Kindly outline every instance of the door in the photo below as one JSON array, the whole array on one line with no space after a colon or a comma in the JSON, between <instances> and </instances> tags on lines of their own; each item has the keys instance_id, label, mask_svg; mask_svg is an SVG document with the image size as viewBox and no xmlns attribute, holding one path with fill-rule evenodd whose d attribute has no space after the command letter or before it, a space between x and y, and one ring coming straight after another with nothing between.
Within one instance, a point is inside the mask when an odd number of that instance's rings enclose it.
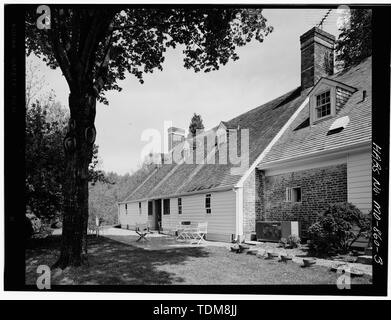
<instances>
[{"instance_id":1,"label":"door","mask_svg":"<svg viewBox=\"0 0 391 320\"><path fill-rule=\"evenodd\" d=\"M161 199L157 199L159 200L154 200L155 204L155 229L160 230L161 230L161 212L162 208Z\"/></svg>"},{"instance_id":2,"label":"door","mask_svg":"<svg viewBox=\"0 0 391 320\"><path fill-rule=\"evenodd\" d=\"M149 226L151 229L155 229L155 221L153 213L153 201L148 201L148 213L147 211L148 217L148 222Z\"/></svg>"}]
</instances>

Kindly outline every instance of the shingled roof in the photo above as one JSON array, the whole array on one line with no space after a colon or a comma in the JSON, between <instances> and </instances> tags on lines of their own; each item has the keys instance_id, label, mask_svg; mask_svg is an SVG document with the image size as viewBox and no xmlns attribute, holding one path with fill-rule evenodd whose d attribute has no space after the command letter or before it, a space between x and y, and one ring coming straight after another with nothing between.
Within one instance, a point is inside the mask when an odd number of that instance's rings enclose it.
<instances>
[{"instance_id":1,"label":"shingled roof","mask_svg":"<svg viewBox=\"0 0 391 320\"><path fill-rule=\"evenodd\" d=\"M236 166L232 164L182 164L163 164L151 171L150 175L123 201L126 202L155 198L162 198L200 191L205 191L222 188L229 188L234 186L238 182L242 175L236 174L231 174L231 168ZM227 128L249 129L249 165L251 165L302 103L305 99L310 89L303 91L299 87L281 96L258 107L240 115L228 121L223 122ZM216 130L219 125L216 125L212 130ZM238 148L240 150L240 142Z\"/></svg>"},{"instance_id":2,"label":"shingled roof","mask_svg":"<svg viewBox=\"0 0 391 320\"><path fill-rule=\"evenodd\" d=\"M363 143L370 142L372 138L372 128L371 124L372 118L371 71L372 61L371 56L356 66L346 71L331 76L330 79L347 85L357 89L350 97L345 104L334 117L317 123L310 126L308 121L309 113L309 105L305 106L290 126L274 145L261 162L260 166L265 167L273 162L279 162L316 154ZM345 116L349 116L349 123L342 131L332 134L328 134L329 129L335 120ZM363 100L363 91L366 90L366 96Z\"/></svg>"}]
</instances>

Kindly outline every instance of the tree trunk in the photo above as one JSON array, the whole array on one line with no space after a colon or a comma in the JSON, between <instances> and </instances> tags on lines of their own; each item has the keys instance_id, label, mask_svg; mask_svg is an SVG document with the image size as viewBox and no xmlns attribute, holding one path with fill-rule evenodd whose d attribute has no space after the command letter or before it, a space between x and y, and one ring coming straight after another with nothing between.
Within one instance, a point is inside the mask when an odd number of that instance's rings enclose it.
<instances>
[{"instance_id":1,"label":"tree trunk","mask_svg":"<svg viewBox=\"0 0 391 320\"><path fill-rule=\"evenodd\" d=\"M64 146L66 157L66 162L64 190L64 205L62 234L61 253L59 259L52 268L58 267L63 269L69 266L79 266L87 262L87 239L88 217L88 191L89 165L91 161L93 152L93 146L95 138L95 129L94 125L96 101L95 97L91 91L89 92L71 92L69 97L70 117L68 132L64 140Z\"/></svg>"}]
</instances>

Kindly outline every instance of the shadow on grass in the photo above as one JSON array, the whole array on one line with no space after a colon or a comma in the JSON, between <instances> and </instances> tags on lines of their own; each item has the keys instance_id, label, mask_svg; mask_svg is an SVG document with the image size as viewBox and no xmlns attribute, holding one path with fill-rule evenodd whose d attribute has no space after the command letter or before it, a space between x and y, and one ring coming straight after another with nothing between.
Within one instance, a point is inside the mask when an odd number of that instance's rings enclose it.
<instances>
[{"instance_id":1,"label":"shadow on grass","mask_svg":"<svg viewBox=\"0 0 391 320\"><path fill-rule=\"evenodd\" d=\"M52 284L84 284L117 285L123 284L132 285L145 285L152 284L156 285L177 284L183 283L184 279L166 271L158 270L161 265L179 265L192 258L200 258L208 256L208 252L201 247L148 250L103 237L97 238L93 236L88 236L88 248L89 252L88 259L89 265L83 266L79 268L67 268L64 270L55 269L52 273ZM36 270L39 265L43 264L51 266L55 262L59 255L59 251L61 236L52 236L45 239L41 239L30 242L26 254L26 284L35 284L37 276Z\"/></svg>"}]
</instances>

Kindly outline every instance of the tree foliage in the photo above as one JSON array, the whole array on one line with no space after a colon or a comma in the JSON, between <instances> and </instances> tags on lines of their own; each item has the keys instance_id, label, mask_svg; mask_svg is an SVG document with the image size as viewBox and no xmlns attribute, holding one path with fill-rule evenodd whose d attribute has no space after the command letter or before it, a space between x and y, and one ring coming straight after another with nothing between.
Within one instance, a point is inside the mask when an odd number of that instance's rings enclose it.
<instances>
[{"instance_id":1,"label":"tree foliage","mask_svg":"<svg viewBox=\"0 0 391 320\"><path fill-rule=\"evenodd\" d=\"M337 59L342 65L344 69L355 65L359 63L364 59L372 54L372 9L352 9L350 12L350 20L343 25L340 30L341 31L336 45Z\"/></svg>"},{"instance_id":2,"label":"tree foliage","mask_svg":"<svg viewBox=\"0 0 391 320\"><path fill-rule=\"evenodd\" d=\"M175 48L180 44L183 48L185 68L192 69L197 72L202 70L206 72L219 69L219 65L224 65L230 60L235 60L239 58L235 50L254 39L260 42L272 31L260 9L221 8L126 8L110 7L103 9L98 6L90 9L69 9L52 6L51 11L51 29L39 31L36 27L36 12L29 12L27 20L26 37L26 46L27 54L34 53L41 58L52 68L60 66L71 89L79 91L85 86L92 84L100 102L108 103L103 93L108 90L121 90L117 80L124 80L127 72L137 77L142 84L143 74L152 72L157 69L163 70L164 54L168 48Z\"/></svg>"},{"instance_id":3,"label":"tree foliage","mask_svg":"<svg viewBox=\"0 0 391 320\"><path fill-rule=\"evenodd\" d=\"M26 181L26 194L27 204L35 215L41 218L50 220L60 215L63 210L63 187L65 178L65 159L63 147L63 142L69 117L69 112L52 96L44 105L37 101L28 106L26 112L26 136L25 159ZM98 161L98 146L95 145L93 158L89 172L89 179L93 185L98 181L104 183L109 182L102 171L97 169Z\"/></svg>"},{"instance_id":4,"label":"tree foliage","mask_svg":"<svg viewBox=\"0 0 391 320\"><path fill-rule=\"evenodd\" d=\"M194 113L194 114L191 119L189 127L189 131L193 137L197 135L196 134L197 130L203 130L204 128L203 122L201 116L198 114Z\"/></svg>"},{"instance_id":5,"label":"tree foliage","mask_svg":"<svg viewBox=\"0 0 391 320\"><path fill-rule=\"evenodd\" d=\"M107 104L105 92L109 90L122 91L119 82L129 74L134 75L143 84L143 75L163 68L165 50L181 46L184 54L184 66L196 72L218 70L220 65L224 65L229 61L238 59L236 49L255 39L260 42L272 31L260 9L243 9L236 7L204 8L184 7L143 8L139 7L103 6L98 5L69 7L62 5L50 5L50 28L37 29L37 15L34 9L26 13L26 55L33 53L44 60L52 68L60 67L70 89L69 101L70 119L64 143L66 162L65 173L63 229L60 259L52 267L64 268L69 265L78 266L86 262L87 250L88 205L88 171L93 155L93 145L96 137L95 120L97 100Z\"/></svg>"},{"instance_id":6,"label":"tree foliage","mask_svg":"<svg viewBox=\"0 0 391 320\"><path fill-rule=\"evenodd\" d=\"M149 165L145 164L138 170L132 174L121 175L111 172L105 174L106 179L112 183L105 183L101 181L98 181L94 184L90 183L89 188L89 224L94 226L96 217L103 219L103 224L107 225L111 225L119 223L118 218L118 212L117 203L124 200L132 191L136 189L139 185L155 167L155 165Z\"/></svg>"},{"instance_id":7,"label":"tree foliage","mask_svg":"<svg viewBox=\"0 0 391 320\"><path fill-rule=\"evenodd\" d=\"M353 243L361 236L367 236L367 234L370 230L371 222L371 216L368 214L364 214L356 207L350 203L336 203L329 206L324 212L319 215L318 221L313 224L309 227L308 234L311 241L310 244L310 250L317 255L328 255L334 253L345 253L349 251Z\"/></svg>"},{"instance_id":8,"label":"tree foliage","mask_svg":"<svg viewBox=\"0 0 391 320\"><path fill-rule=\"evenodd\" d=\"M65 116L65 111L57 104L42 105L38 103L34 103L26 110L26 140L25 159L27 204L38 217L44 217L50 219L61 213L63 204L62 189L63 182L64 164L62 141L67 120ZM53 120L49 120L48 113L50 113Z\"/></svg>"}]
</instances>

